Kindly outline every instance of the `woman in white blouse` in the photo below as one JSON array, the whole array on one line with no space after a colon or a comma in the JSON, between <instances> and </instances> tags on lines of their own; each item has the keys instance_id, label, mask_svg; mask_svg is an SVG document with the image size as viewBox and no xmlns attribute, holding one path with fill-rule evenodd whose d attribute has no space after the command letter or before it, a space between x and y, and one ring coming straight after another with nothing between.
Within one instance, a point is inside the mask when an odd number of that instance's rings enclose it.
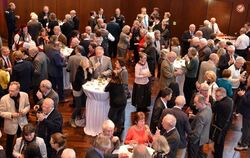
<instances>
[{"instance_id":1,"label":"woman in white blouse","mask_svg":"<svg viewBox=\"0 0 250 158\"><path fill-rule=\"evenodd\" d=\"M132 99L132 105L136 107L137 109L137 111L141 111L146 112L148 111L147 106L150 106L151 100L151 89L149 81L149 77L151 77L151 74L148 67L147 60L147 55L144 53L141 52L139 53L140 59L136 65L135 68L135 79L133 88Z\"/></svg>"}]
</instances>

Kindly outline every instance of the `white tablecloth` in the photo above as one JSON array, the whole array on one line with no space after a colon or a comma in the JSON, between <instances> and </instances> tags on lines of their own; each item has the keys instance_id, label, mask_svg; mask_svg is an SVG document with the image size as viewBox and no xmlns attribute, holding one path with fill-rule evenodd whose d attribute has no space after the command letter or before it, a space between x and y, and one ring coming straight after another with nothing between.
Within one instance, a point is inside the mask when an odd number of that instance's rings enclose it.
<instances>
[{"instance_id":1,"label":"white tablecloth","mask_svg":"<svg viewBox=\"0 0 250 158\"><path fill-rule=\"evenodd\" d=\"M120 146L120 148L114 151L113 154L115 154L126 153L129 157L130 158L132 157L132 154L129 150L128 152L128 148L133 148L129 145L124 145ZM155 150L149 147L147 147L147 149L151 156L153 153L154 151Z\"/></svg>"},{"instance_id":2,"label":"white tablecloth","mask_svg":"<svg viewBox=\"0 0 250 158\"><path fill-rule=\"evenodd\" d=\"M176 77L176 81L179 85L179 87L180 95L184 95L183 88L184 88L185 76L185 60L181 59L179 60L175 60L174 63L174 68L177 69L181 69L183 70L183 74Z\"/></svg>"},{"instance_id":3,"label":"white tablecloth","mask_svg":"<svg viewBox=\"0 0 250 158\"><path fill-rule=\"evenodd\" d=\"M102 132L102 125L105 120L108 119L109 103L109 94L108 92L104 92L104 89L108 83L107 81L106 81L101 84L97 81L99 80L94 80L88 82L83 85L83 89L87 97L86 104L86 125L84 129L85 134L93 136L95 136Z\"/></svg>"}]
</instances>

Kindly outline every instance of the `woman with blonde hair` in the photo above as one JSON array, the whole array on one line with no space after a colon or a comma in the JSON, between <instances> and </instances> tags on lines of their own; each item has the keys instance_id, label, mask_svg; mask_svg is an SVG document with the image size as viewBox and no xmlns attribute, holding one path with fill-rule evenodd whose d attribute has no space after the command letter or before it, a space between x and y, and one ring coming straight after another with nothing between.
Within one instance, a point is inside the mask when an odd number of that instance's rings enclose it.
<instances>
[{"instance_id":1,"label":"woman with blonde hair","mask_svg":"<svg viewBox=\"0 0 250 158\"><path fill-rule=\"evenodd\" d=\"M157 136L156 135L153 139L153 141L152 146L155 151L152 156L152 158L167 158L167 154L169 153L170 149L170 148L167 141L165 137L161 135Z\"/></svg>"},{"instance_id":2,"label":"woman with blonde hair","mask_svg":"<svg viewBox=\"0 0 250 158\"><path fill-rule=\"evenodd\" d=\"M216 83L217 76L216 76L215 72L211 71L207 71L204 76L205 80L205 84L206 82L209 86L208 94L213 97L214 101L215 99L215 94L216 90L218 87L218 85Z\"/></svg>"},{"instance_id":3,"label":"woman with blonde hair","mask_svg":"<svg viewBox=\"0 0 250 158\"><path fill-rule=\"evenodd\" d=\"M118 59L120 59L126 61L127 49L129 48L130 42L130 38L131 38L129 34L130 34L130 26L126 25L122 28L122 31L120 35L119 41L117 47L117 51Z\"/></svg>"},{"instance_id":4,"label":"woman with blonde hair","mask_svg":"<svg viewBox=\"0 0 250 158\"><path fill-rule=\"evenodd\" d=\"M85 93L83 93L82 89L82 85L86 83L89 80L91 80L92 74L92 69L90 69L90 65L89 60L85 59L82 59L78 68L76 74L75 79L72 85L73 87L73 95L75 99L75 105L76 105L71 117L70 123L72 127L76 127L75 120L76 118L81 116L81 111L82 107L86 104L86 97Z\"/></svg>"}]
</instances>

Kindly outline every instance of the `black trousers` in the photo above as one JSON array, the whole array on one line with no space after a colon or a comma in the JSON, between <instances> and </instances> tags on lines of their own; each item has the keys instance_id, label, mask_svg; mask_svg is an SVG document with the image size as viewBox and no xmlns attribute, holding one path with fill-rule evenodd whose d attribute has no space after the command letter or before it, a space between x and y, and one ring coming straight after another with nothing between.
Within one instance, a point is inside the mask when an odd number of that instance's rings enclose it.
<instances>
[{"instance_id":1,"label":"black trousers","mask_svg":"<svg viewBox=\"0 0 250 158\"><path fill-rule=\"evenodd\" d=\"M13 144L15 136L16 135L11 135L7 134L6 145L6 154L7 158L12 158L13 146L15 144ZM21 131L22 133L20 126L18 126L18 129L16 134L18 138L19 137L21 136Z\"/></svg>"},{"instance_id":2,"label":"black trousers","mask_svg":"<svg viewBox=\"0 0 250 158\"><path fill-rule=\"evenodd\" d=\"M220 139L215 141L214 144L214 158L223 158L224 143L226 134L225 133L221 133L221 135Z\"/></svg>"},{"instance_id":3,"label":"black trousers","mask_svg":"<svg viewBox=\"0 0 250 158\"><path fill-rule=\"evenodd\" d=\"M117 47L118 41L113 41L115 42L109 42L109 49L110 57L113 58L111 57L115 58L117 54Z\"/></svg>"},{"instance_id":4,"label":"black trousers","mask_svg":"<svg viewBox=\"0 0 250 158\"><path fill-rule=\"evenodd\" d=\"M13 30L8 30L8 46L10 50L12 50L12 46L14 42L14 37L15 31Z\"/></svg>"},{"instance_id":5,"label":"black trousers","mask_svg":"<svg viewBox=\"0 0 250 158\"><path fill-rule=\"evenodd\" d=\"M191 99L193 95L194 89L195 91L195 86L196 78L191 78L187 77L185 78L184 87L184 94L186 99L186 103L189 104L190 104Z\"/></svg>"},{"instance_id":6,"label":"black trousers","mask_svg":"<svg viewBox=\"0 0 250 158\"><path fill-rule=\"evenodd\" d=\"M108 115L109 119L113 121L115 125L115 127L119 128L121 128L119 129L124 128L125 114L125 107L127 106L122 106L118 107L110 107Z\"/></svg>"},{"instance_id":7,"label":"black trousers","mask_svg":"<svg viewBox=\"0 0 250 158\"><path fill-rule=\"evenodd\" d=\"M195 144L191 143L189 144L188 153L188 158L205 158L207 157L205 153L203 151L203 145L199 146L199 141Z\"/></svg>"},{"instance_id":8,"label":"black trousers","mask_svg":"<svg viewBox=\"0 0 250 158\"><path fill-rule=\"evenodd\" d=\"M57 91L58 95L59 95L59 99L62 100L64 99L64 87L63 80L63 76L59 76L61 77L50 77L50 80L52 84L52 88Z\"/></svg>"}]
</instances>

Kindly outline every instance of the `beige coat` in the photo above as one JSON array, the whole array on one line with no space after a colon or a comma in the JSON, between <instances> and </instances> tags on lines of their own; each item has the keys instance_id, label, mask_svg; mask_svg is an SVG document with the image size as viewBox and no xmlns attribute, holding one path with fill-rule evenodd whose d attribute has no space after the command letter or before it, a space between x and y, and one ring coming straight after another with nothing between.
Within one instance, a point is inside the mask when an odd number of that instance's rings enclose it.
<instances>
[{"instance_id":1,"label":"beige coat","mask_svg":"<svg viewBox=\"0 0 250 158\"><path fill-rule=\"evenodd\" d=\"M19 111L19 112L23 112L24 115L16 118L11 118L11 114L15 112L15 107L14 100L10 98L9 94L7 94L1 98L0 105L0 116L4 118L4 132L7 134L12 135L16 134L18 128L18 124L21 128L22 130L23 126L27 124L28 123L26 115L29 111L30 109L30 105L29 101L28 94L23 92L20 92Z\"/></svg>"}]
</instances>

